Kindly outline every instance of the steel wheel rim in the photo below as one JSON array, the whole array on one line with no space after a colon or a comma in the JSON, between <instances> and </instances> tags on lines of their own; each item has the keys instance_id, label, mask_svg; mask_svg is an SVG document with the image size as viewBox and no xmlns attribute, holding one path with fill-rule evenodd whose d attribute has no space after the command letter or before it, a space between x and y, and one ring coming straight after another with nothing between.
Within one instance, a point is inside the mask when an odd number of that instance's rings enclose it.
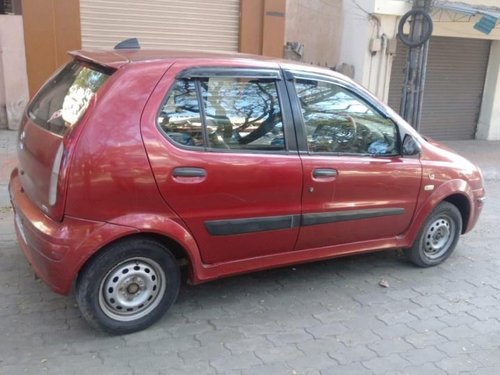
<instances>
[{"instance_id":1,"label":"steel wheel rim","mask_svg":"<svg viewBox=\"0 0 500 375\"><path fill-rule=\"evenodd\" d=\"M424 252L427 258L432 259L436 259L442 256L447 252L451 245L455 236L456 228L453 221L447 216L443 215L433 221L428 227L424 237Z\"/></svg>"},{"instance_id":2,"label":"steel wheel rim","mask_svg":"<svg viewBox=\"0 0 500 375\"><path fill-rule=\"evenodd\" d=\"M166 279L164 271L156 261L148 258L137 257L126 260L120 263L108 272L101 282L99 290L99 306L106 316L119 321L131 321L139 319L147 315L159 305L163 297L166 286Z\"/></svg>"}]
</instances>

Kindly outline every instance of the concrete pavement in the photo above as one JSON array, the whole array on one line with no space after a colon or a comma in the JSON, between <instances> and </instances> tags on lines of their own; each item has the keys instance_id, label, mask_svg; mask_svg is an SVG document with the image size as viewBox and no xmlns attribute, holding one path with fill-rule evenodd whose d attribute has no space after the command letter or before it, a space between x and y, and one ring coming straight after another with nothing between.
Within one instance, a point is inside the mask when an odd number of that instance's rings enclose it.
<instances>
[{"instance_id":1,"label":"concrete pavement","mask_svg":"<svg viewBox=\"0 0 500 375\"><path fill-rule=\"evenodd\" d=\"M462 238L454 254L443 265L428 269L416 268L392 251L295 266L225 279L197 286L183 285L177 302L169 313L155 325L145 331L125 336L112 337L92 331L81 318L73 297L64 297L54 294L41 282L35 279L15 240L11 212L7 207L0 210L0 374L274 374L500 374L500 235L497 216L500 211L500 181L495 161L500 157L500 142L480 144L473 142L446 142L453 148L477 162L485 171L488 200L477 228ZM0 150L2 173L8 163ZM0 145L11 144L3 141L4 132L0 131ZM379 285L382 279L388 284L387 289Z\"/></svg>"}]
</instances>

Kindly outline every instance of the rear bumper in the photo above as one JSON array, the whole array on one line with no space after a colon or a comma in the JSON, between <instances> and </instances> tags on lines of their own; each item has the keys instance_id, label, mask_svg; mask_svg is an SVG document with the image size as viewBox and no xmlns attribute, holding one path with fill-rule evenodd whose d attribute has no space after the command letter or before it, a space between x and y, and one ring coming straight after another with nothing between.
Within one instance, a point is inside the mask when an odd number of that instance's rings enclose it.
<instances>
[{"instance_id":1,"label":"rear bumper","mask_svg":"<svg viewBox=\"0 0 500 375\"><path fill-rule=\"evenodd\" d=\"M80 268L87 259L102 246L105 239L112 239L118 230L109 224L67 217L61 222L54 221L48 217L33 204L23 191L19 178L17 168L12 173L9 186L10 197L15 216L15 225L18 242L25 256L37 275L54 291L61 294L68 294L72 287L73 282Z\"/></svg>"}]
</instances>

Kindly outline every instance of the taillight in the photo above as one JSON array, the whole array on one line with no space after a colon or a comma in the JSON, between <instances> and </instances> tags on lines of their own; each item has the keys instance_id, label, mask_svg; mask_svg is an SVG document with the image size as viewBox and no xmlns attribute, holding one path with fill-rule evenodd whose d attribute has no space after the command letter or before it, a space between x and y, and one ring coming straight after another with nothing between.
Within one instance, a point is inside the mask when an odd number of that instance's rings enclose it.
<instances>
[{"instance_id":1,"label":"taillight","mask_svg":"<svg viewBox=\"0 0 500 375\"><path fill-rule=\"evenodd\" d=\"M72 131L65 136L58 148L54 159L52 167L49 187L48 206L47 213L53 220L60 221L63 219L64 214L66 193L68 181L67 180L69 166L72 152L78 136L78 131L73 131L77 129L72 129Z\"/></svg>"},{"instance_id":2,"label":"taillight","mask_svg":"<svg viewBox=\"0 0 500 375\"><path fill-rule=\"evenodd\" d=\"M50 182L49 189L49 200L48 198L49 205L53 206L56 204L59 181L59 177L61 164L64 150L64 142L61 143L58 149L52 166Z\"/></svg>"}]
</instances>

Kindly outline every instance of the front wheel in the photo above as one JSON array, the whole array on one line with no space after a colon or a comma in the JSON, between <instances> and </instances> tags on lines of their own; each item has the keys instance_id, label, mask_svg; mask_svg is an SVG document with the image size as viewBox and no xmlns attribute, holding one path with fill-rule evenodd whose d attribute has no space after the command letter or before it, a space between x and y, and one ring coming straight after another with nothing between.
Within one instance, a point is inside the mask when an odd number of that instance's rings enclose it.
<instances>
[{"instance_id":1,"label":"front wheel","mask_svg":"<svg viewBox=\"0 0 500 375\"><path fill-rule=\"evenodd\" d=\"M180 274L175 257L161 243L143 238L135 238L116 243L101 252L87 264L78 277L76 288L76 298L83 317L94 327L113 334L126 334L141 330L151 325L163 316L176 299L180 284Z\"/></svg>"},{"instance_id":2,"label":"front wheel","mask_svg":"<svg viewBox=\"0 0 500 375\"><path fill-rule=\"evenodd\" d=\"M438 265L447 259L456 247L462 228L462 218L460 213L456 206L448 202L442 202L434 209L425 222L419 234L412 247L404 250L411 262L420 267L428 267Z\"/></svg>"}]
</instances>

